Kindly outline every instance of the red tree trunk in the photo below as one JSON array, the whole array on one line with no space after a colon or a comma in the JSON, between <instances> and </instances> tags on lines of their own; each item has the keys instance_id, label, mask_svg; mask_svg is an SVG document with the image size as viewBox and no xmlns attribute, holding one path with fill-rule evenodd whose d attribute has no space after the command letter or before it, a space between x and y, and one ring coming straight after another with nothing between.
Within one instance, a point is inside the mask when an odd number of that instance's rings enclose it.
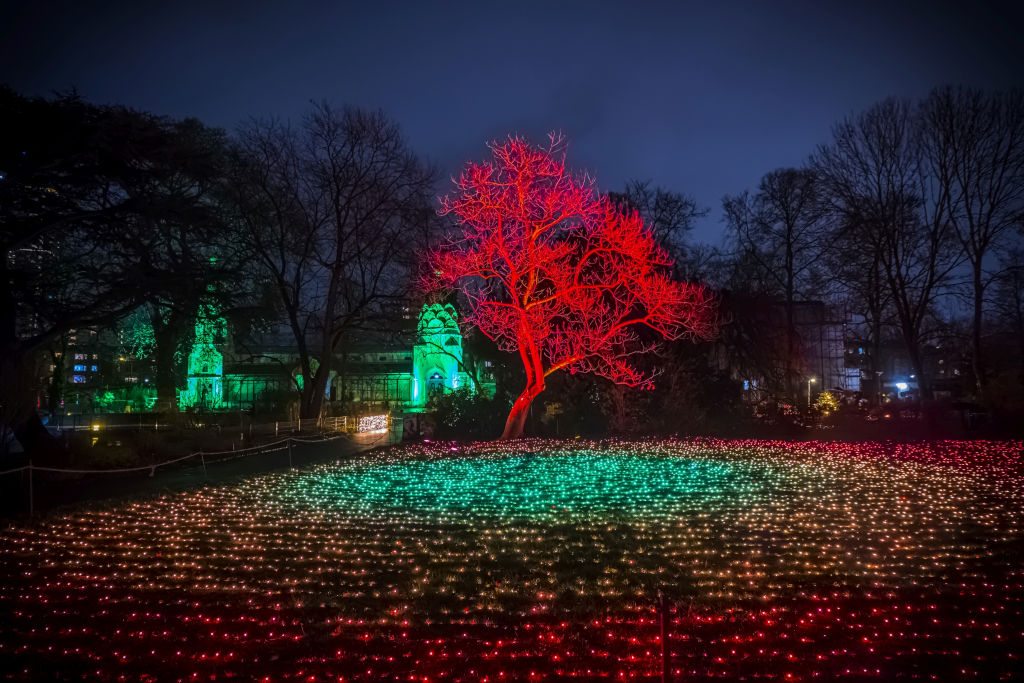
<instances>
[{"instance_id":1,"label":"red tree trunk","mask_svg":"<svg viewBox=\"0 0 1024 683\"><path fill-rule=\"evenodd\" d=\"M522 437L532 401L544 390L544 384L529 384L515 401L507 419L505 427L500 439L505 440L516 439Z\"/></svg>"},{"instance_id":2,"label":"red tree trunk","mask_svg":"<svg viewBox=\"0 0 1024 683\"><path fill-rule=\"evenodd\" d=\"M492 147L494 164L470 164L457 181L458 194L442 199L441 215L453 215L462 227L462 238L432 254L424 285L433 292L461 287L473 306L468 318L487 337L506 350L519 350L525 372L525 388L513 404L501 439L522 437L532 401L544 390L546 376L559 371L594 373L621 385L652 388L652 377L630 363L631 357L643 348L632 328L644 327L671 341L688 336L711 339L717 326L711 299L701 286L673 281L668 274L672 262L638 212L622 210L604 196L596 195L588 178L575 175L564 166L564 140L553 133L548 146L535 147L518 137ZM488 282L485 295L475 289L481 280Z\"/></svg>"}]
</instances>

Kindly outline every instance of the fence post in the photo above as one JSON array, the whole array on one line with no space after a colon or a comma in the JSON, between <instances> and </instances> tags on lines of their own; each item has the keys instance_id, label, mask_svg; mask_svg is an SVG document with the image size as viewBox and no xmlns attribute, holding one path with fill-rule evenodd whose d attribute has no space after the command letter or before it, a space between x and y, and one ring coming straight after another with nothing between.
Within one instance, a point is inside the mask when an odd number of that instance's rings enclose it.
<instances>
[{"instance_id":1,"label":"fence post","mask_svg":"<svg viewBox=\"0 0 1024 683\"><path fill-rule=\"evenodd\" d=\"M204 472L204 476L208 476L208 473L205 461L205 457L201 448L199 452L201 459Z\"/></svg>"},{"instance_id":2,"label":"fence post","mask_svg":"<svg viewBox=\"0 0 1024 683\"><path fill-rule=\"evenodd\" d=\"M659 589L658 593L661 633L662 659L662 683L671 683L670 658L670 653L668 641L668 635L669 631L668 626L669 611L666 596L663 590Z\"/></svg>"},{"instance_id":3,"label":"fence post","mask_svg":"<svg viewBox=\"0 0 1024 683\"><path fill-rule=\"evenodd\" d=\"M34 516L34 499L33 476L33 467L30 459L28 467L29 493L29 507L30 517Z\"/></svg>"},{"instance_id":4,"label":"fence post","mask_svg":"<svg viewBox=\"0 0 1024 683\"><path fill-rule=\"evenodd\" d=\"M277 438L279 434L279 421L275 421L275 438Z\"/></svg>"},{"instance_id":5,"label":"fence post","mask_svg":"<svg viewBox=\"0 0 1024 683\"><path fill-rule=\"evenodd\" d=\"M289 469L293 469L292 452L292 441L290 438L288 441L287 447L289 463Z\"/></svg>"}]
</instances>

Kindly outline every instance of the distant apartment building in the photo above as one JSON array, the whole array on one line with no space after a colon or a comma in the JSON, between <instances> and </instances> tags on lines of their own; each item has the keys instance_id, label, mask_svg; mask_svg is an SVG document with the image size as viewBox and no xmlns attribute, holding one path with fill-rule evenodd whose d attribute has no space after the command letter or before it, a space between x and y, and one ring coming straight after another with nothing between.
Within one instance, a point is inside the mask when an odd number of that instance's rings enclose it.
<instances>
[{"instance_id":1,"label":"distant apartment building","mask_svg":"<svg viewBox=\"0 0 1024 683\"><path fill-rule=\"evenodd\" d=\"M860 391L860 371L848 365L846 351L846 337L849 318L841 306L829 305L819 301L798 302L795 311L795 321L800 345L801 363L801 381L816 380L811 384L818 384L818 390Z\"/></svg>"},{"instance_id":2,"label":"distant apartment building","mask_svg":"<svg viewBox=\"0 0 1024 683\"><path fill-rule=\"evenodd\" d=\"M861 391L869 400L880 397L903 398L917 396L920 388L919 378L903 342L897 339L886 339L877 349L878 358L869 358L871 351L865 348L865 343L854 338L848 342L847 353L848 365L859 367L862 376ZM958 398L966 394L972 381L972 373L969 350L961 345L948 343L944 344L925 344L922 349L922 361L935 398Z\"/></svg>"},{"instance_id":3,"label":"distant apartment building","mask_svg":"<svg viewBox=\"0 0 1024 683\"><path fill-rule=\"evenodd\" d=\"M793 350L790 358L787 334L787 310L784 302L759 298L747 300L737 298L728 301L732 318L719 345L718 366L742 384L744 400L750 404L766 400L783 400L787 393L795 392L796 403L806 403L808 394L812 397L823 390L860 391L860 371L848 363L846 343L849 319L842 307L830 305L820 301L799 301L793 305Z\"/></svg>"}]
</instances>

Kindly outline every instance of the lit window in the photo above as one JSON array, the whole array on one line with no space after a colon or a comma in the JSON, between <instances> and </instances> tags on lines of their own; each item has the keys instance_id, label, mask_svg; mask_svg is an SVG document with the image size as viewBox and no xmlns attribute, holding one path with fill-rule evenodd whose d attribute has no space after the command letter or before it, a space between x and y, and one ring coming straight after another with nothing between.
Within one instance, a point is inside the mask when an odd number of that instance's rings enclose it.
<instances>
[{"instance_id":1,"label":"lit window","mask_svg":"<svg viewBox=\"0 0 1024 683\"><path fill-rule=\"evenodd\" d=\"M73 375L72 380L72 382L76 384L85 383L86 379L85 376L81 375Z\"/></svg>"},{"instance_id":2,"label":"lit window","mask_svg":"<svg viewBox=\"0 0 1024 683\"><path fill-rule=\"evenodd\" d=\"M75 364L72 369L76 372L84 372L86 368L86 366L82 364Z\"/></svg>"},{"instance_id":3,"label":"lit window","mask_svg":"<svg viewBox=\"0 0 1024 683\"><path fill-rule=\"evenodd\" d=\"M78 353L74 354L74 359L77 360L84 360L88 357L87 356L86 354L85 354Z\"/></svg>"},{"instance_id":4,"label":"lit window","mask_svg":"<svg viewBox=\"0 0 1024 683\"><path fill-rule=\"evenodd\" d=\"M91 365L90 370L92 372L97 372L98 370L98 366L96 365Z\"/></svg>"}]
</instances>

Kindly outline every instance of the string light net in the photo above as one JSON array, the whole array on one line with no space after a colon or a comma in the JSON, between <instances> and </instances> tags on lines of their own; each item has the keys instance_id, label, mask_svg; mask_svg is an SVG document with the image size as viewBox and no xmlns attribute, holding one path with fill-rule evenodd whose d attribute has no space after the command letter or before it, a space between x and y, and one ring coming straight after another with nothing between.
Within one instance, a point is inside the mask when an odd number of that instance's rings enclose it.
<instances>
[{"instance_id":1,"label":"string light net","mask_svg":"<svg viewBox=\"0 0 1024 683\"><path fill-rule=\"evenodd\" d=\"M661 669L657 590L668 594L671 667L677 680L1006 680L1019 676L1024 640L1021 443L981 442L915 444L672 441L526 442L526 446L429 444L378 451L341 462L139 501L78 511L0 531L0 656L7 676L24 679L406 681L658 680Z\"/></svg>"}]
</instances>

